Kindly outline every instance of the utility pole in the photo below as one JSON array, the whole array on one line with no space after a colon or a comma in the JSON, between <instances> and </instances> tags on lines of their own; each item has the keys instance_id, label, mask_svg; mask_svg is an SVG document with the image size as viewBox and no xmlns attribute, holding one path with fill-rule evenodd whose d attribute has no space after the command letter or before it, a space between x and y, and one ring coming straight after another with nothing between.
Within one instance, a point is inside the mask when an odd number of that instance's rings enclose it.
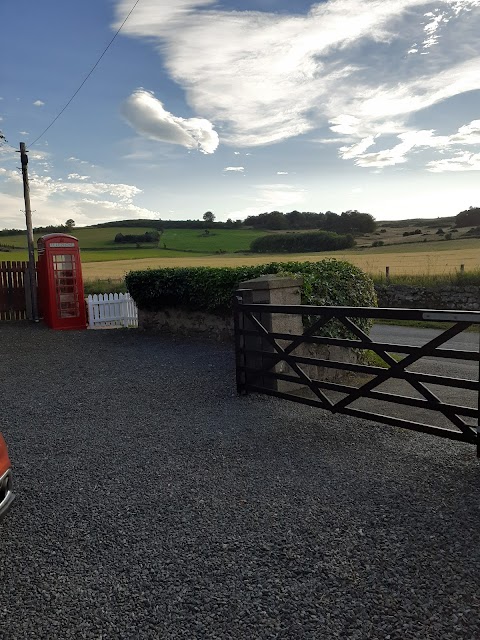
<instances>
[{"instance_id":1,"label":"utility pole","mask_svg":"<svg viewBox=\"0 0 480 640\"><path fill-rule=\"evenodd\" d=\"M36 280L36 271L34 247L34 239L31 213L30 196L28 173L28 158L24 142L20 142L20 150L22 170L25 211L27 235L30 289L32 313L32 318L34 322L39 322L38 311L37 289Z\"/></svg>"}]
</instances>

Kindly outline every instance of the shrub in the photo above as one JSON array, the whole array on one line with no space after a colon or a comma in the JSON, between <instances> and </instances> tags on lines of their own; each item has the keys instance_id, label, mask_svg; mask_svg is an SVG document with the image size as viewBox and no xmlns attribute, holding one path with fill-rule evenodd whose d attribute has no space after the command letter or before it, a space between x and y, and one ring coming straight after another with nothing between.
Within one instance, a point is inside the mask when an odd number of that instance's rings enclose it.
<instances>
[{"instance_id":1,"label":"shrub","mask_svg":"<svg viewBox=\"0 0 480 640\"><path fill-rule=\"evenodd\" d=\"M467 236L471 236L476 237L480 235L480 226L476 226L478 227L473 227L464 234Z\"/></svg>"},{"instance_id":2,"label":"shrub","mask_svg":"<svg viewBox=\"0 0 480 640\"><path fill-rule=\"evenodd\" d=\"M345 235L340 235L333 232L319 231L306 233L296 233L274 234L259 237L252 242L250 248L252 252L263 253L279 253L308 252L345 249L353 247L355 243L353 236L349 234Z\"/></svg>"},{"instance_id":3,"label":"shrub","mask_svg":"<svg viewBox=\"0 0 480 640\"><path fill-rule=\"evenodd\" d=\"M376 306L377 302L372 279L358 268L347 262L329 259L318 262L287 262L250 266L213 268L209 267L171 268L129 272L126 277L127 287L140 310L158 311L166 307L181 307L188 310L208 312L218 314L231 313L233 294L241 282L252 279L264 274L291 274L303 276L302 295L302 304L336 306ZM330 323L325 334L340 336L349 334L344 328ZM372 324L368 319L361 319L357 323L367 332Z\"/></svg>"},{"instance_id":4,"label":"shrub","mask_svg":"<svg viewBox=\"0 0 480 640\"><path fill-rule=\"evenodd\" d=\"M384 246L384 241L380 240L377 240L372 243L372 247L377 247Z\"/></svg>"}]
</instances>

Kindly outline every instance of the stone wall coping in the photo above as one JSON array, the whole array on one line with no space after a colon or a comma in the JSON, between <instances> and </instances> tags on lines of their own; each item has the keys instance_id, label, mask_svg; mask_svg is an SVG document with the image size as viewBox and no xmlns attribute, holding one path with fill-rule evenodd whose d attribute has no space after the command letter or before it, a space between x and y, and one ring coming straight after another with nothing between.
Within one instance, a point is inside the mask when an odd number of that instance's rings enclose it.
<instances>
[{"instance_id":1,"label":"stone wall coping","mask_svg":"<svg viewBox=\"0 0 480 640\"><path fill-rule=\"evenodd\" d=\"M241 282L238 288L257 290L266 290L297 287L301 286L303 282L303 278L285 277L279 276L276 274L266 274L253 279Z\"/></svg>"}]
</instances>

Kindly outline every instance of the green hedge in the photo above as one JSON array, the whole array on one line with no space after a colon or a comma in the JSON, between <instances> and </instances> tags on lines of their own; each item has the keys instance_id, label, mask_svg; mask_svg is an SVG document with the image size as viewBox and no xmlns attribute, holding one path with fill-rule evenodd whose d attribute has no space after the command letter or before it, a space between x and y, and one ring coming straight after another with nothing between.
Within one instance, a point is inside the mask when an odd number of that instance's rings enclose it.
<instances>
[{"instance_id":1,"label":"green hedge","mask_svg":"<svg viewBox=\"0 0 480 640\"><path fill-rule=\"evenodd\" d=\"M231 312L233 294L241 282L264 274L275 273L287 275L297 274L303 276L302 297L302 304L345 306L378 306L373 281L358 268L347 262L329 259L318 262L293 262L273 263L255 266L212 268L208 267L172 268L129 272L126 277L127 288L139 308L148 311L158 311L166 307L180 307L190 310L221 314ZM368 320L359 320L358 325L369 331L371 324ZM347 334L338 327L328 333L339 336Z\"/></svg>"},{"instance_id":2,"label":"green hedge","mask_svg":"<svg viewBox=\"0 0 480 640\"><path fill-rule=\"evenodd\" d=\"M284 253L330 251L352 248L356 244L353 236L349 234L345 235L340 235L334 232L322 231L314 231L316 232L296 233L270 234L257 238L251 243L250 248L252 252L263 253Z\"/></svg>"}]
</instances>

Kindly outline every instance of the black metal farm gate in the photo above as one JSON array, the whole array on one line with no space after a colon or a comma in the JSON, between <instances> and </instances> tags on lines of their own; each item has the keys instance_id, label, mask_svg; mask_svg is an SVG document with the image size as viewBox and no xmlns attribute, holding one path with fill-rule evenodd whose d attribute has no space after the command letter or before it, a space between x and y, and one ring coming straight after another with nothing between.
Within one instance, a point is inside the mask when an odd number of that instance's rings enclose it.
<instances>
[{"instance_id":1,"label":"black metal farm gate","mask_svg":"<svg viewBox=\"0 0 480 640\"><path fill-rule=\"evenodd\" d=\"M244 296L249 292L238 291L234 299L234 314L237 388L239 393L258 392L344 414L478 445L476 454L480 456L479 418L480 396L479 373L480 361L479 349L469 350L456 342L447 344L473 325L480 329L480 312L294 305L249 304ZM368 334L360 319L404 320L442 323L440 331L429 333L427 341L422 345L376 342ZM278 328L283 323L272 323L271 318L280 313L286 319L298 316L304 317L303 330L295 334ZM452 366L458 374L452 376Z\"/></svg>"}]
</instances>

